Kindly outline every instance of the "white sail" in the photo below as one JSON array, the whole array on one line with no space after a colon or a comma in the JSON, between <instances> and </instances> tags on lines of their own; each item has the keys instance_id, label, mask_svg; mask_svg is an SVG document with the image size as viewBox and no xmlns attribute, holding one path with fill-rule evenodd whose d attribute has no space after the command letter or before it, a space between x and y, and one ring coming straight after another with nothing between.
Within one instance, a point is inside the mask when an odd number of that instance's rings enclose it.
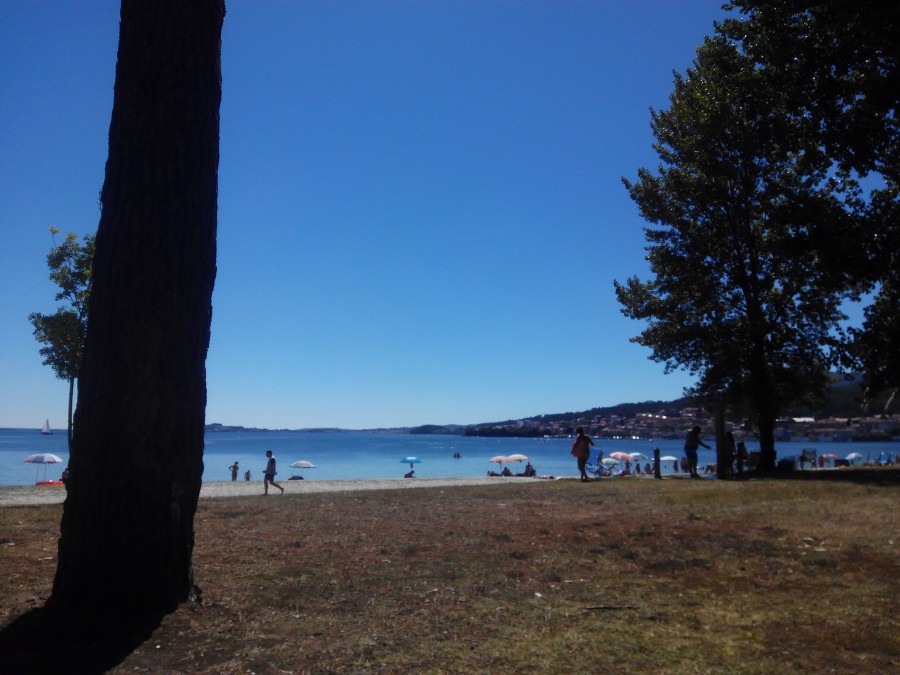
<instances>
[{"instance_id":1,"label":"white sail","mask_svg":"<svg viewBox=\"0 0 900 675\"><path fill-rule=\"evenodd\" d=\"M41 433L45 435L49 435L53 433L50 427L49 423L49 419L47 419L44 424L42 428Z\"/></svg>"}]
</instances>

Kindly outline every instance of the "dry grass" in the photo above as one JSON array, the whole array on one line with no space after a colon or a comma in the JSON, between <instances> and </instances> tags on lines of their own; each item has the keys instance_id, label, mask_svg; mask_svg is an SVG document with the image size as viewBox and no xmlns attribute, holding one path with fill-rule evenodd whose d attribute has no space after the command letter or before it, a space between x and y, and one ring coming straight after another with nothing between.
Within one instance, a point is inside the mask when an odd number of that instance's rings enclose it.
<instances>
[{"instance_id":1,"label":"dry grass","mask_svg":"<svg viewBox=\"0 0 900 675\"><path fill-rule=\"evenodd\" d=\"M486 672L797 672L886 673L900 669L898 630L897 487L842 482L768 481L608 480L587 484L571 481L485 487L204 500L196 519L195 574L205 599L167 616L153 635L122 662L116 672ZM55 565L55 541L61 507L0 509L0 564L7 573L0 581L0 621L3 625L48 597Z\"/></svg>"}]
</instances>

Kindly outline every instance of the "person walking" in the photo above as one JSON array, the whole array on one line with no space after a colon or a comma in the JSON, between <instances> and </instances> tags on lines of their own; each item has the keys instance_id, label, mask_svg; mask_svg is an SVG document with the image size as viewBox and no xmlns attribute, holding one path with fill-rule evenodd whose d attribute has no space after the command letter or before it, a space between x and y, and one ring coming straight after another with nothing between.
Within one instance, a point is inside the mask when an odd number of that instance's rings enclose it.
<instances>
[{"instance_id":1,"label":"person walking","mask_svg":"<svg viewBox=\"0 0 900 675\"><path fill-rule=\"evenodd\" d=\"M274 478L277 472L276 469L276 460L271 450L266 450L266 457L268 458L266 468L264 474L264 495L268 495L268 488L270 484L279 489L282 495L285 489L275 482Z\"/></svg>"},{"instance_id":2,"label":"person walking","mask_svg":"<svg viewBox=\"0 0 900 675\"><path fill-rule=\"evenodd\" d=\"M697 471L698 459L698 450L699 446L709 449L711 448L703 442L700 437L701 428L696 426L686 435L684 451L688 461L688 467L691 479L700 477Z\"/></svg>"},{"instance_id":3,"label":"person walking","mask_svg":"<svg viewBox=\"0 0 900 675\"><path fill-rule=\"evenodd\" d=\"M591 438L585 434L582 427L578 427L576 439L573 444L571 454L577 458L577 464L580 474L580 478L582 482L588 482L588 477L586 471L586 466L590 457L590 446L594 444Z\"/></svg>"}]
</instances>

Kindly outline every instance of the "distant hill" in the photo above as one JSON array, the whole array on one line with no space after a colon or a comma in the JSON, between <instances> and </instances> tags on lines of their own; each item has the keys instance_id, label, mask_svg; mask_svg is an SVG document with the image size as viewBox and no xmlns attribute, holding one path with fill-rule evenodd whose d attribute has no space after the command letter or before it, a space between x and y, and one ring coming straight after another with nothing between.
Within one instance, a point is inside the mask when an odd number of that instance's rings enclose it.
<instances>
[{"instance_id":1,"label":"distant hill","mask_svg":"<svg viewBox=\"0 0 900 675\"><path fill-rule=\"evenodd\" d=\"M477 428L482 432L514 426L525 419L535 422L537 426L542 426L598 417L609 417L615 415L628 419L640 412L656 414L666 411L678 411L687 407L694 407L698 404L687 397L669 401L647 401L592 408L584 411L543 414L524 418L465 425L439 425L429 424L408 428L374 429L364 430L371 432L419 434L436 435L462 435ZM816 406L802 405L793 406L783 412L791 417L840 418L852 418L882 414L889 399L888 393L880 396L864 408L860 376L845 378L835 374L833 383L824 402ZM251 428L212 423L206 425L206 430L215 432L260 431L276 431L267 429ZM282 429L277 431L314 432L346 432L350 430L335 428L316 428L296 430ZM886 413L896 411L897 404L896 399ZM530 431L523 429L519 433L527 436Z\"/></svg>"}]
</instances>

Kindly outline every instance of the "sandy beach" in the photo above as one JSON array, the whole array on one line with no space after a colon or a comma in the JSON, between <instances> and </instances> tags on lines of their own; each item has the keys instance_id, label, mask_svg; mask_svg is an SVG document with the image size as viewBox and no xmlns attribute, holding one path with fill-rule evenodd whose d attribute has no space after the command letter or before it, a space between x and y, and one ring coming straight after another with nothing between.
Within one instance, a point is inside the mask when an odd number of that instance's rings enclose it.
<instances>
[{"instance_id":1,"label":"sandy beach","mask_svg":"<svg viewBox=\"0 0 900 675\"><path fill-rule=\"evenodd\" d=\"M313 480L281 481L285 495L372 490L412 489L475 485L497 485L507 483L524 483L539 482L539 479L516 477L484 477L445 478L406 478L317 481ZM66 493L64 487L45 486L2 486L0 490L0 507L27 506L63 503ZM202 484L200 499L210 499L244 496L263 496L263 487L260 481L210 482ZM277 489L271 487L269 497L281 497Z\"/></svg>"}]
</instances>

